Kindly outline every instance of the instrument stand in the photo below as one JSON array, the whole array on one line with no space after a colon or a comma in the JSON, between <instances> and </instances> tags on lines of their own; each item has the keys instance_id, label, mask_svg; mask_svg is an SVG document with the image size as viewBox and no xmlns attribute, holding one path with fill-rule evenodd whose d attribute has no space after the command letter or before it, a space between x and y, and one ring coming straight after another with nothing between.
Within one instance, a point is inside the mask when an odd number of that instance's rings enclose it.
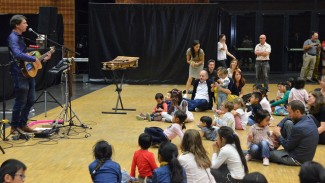
<instances>
[{"instance_id":1,"label":"instrument stand","mask_svg":"<svg viewBox=\"0 0 325 183\"><path fill-rule=\"evenodd\" d=\"M114 90L118 93L118 97L117 99L115 108L113 108L111 109L116 111L112 112L102 112L102 114L128 114L125 112L117 112L117 110L134 111L136 111L136 109L130 109L124 108L122 101L121 95L123 83L125 72L126 69L121 69L122 75L120 82L119 84L117 80L118 77L116 71L117 70L112 70L113 74L113 81L116 87L116 90ZM118 105L120 102L121 108L118 108Z\"/></svg>"},{"instance_id":2,"label":"instrument stand","mask_svg":"<svg viewBox=\"0 0 325 183\"><path fill-rule=\"evenodd\" d=\"M34 103L35 105L35 103L39 103L44 102L45 117L47 117L47 102L51 102L56 103L62 108L63 108L62 104L60 104L60 102L56 99L55 98L48 90L47 92L47 86L37 98ZM47 100L47 95L49 95L53 100L51 101ZM44 100L40 101L37 101L43 96L44 94Z\"/></svg>"},{"instance_id":3,"label":"instrument stand","mask_svg":"<svg viewBox=\"0 0 325 183\"><path fill-rule=\"evenodd\" d=\"M58 104L61 108L63 108L62 104L48 91L47 90L48 87L46 83L45 82L45 87L41 94L37 97L33 105L37 103L45 102L44 103L45 118L46 116L47 118L47 102L50 102ZM39 100L44 94L44 100L40 101ZM47 76L48 72L47 73L46 71L44 79L45 78L46 80ZM49 97L47 96L48 94L51 99L52 97L52 100L48 100L47 98Z\"/></svg>"},{"instance_id":4,"label":"instrument stand","mask_svg":"<svg viewBox=\"0 0 325 183\"><path fill-rule=\"evenodd\" d=\"M55 120L55 124L54 122L53 127L54 128L58 127L58 123L60 119L62 119L64 124L64 122L68 122L68 125L62 126L59 127L69 127L67 134L68 136L72 127L73 126L85 128L88 128L88 126L81 122L81 121L77 115L72 109L71 102L71 90L70 73L70 64L69 64L67 69L63 71L65 79L65 103L60 113ZM77 125L73 122L73 118L75 118L79 121L80 125ZM68 84L69 82L69 86Z\"/></svg>"}]
</instances>

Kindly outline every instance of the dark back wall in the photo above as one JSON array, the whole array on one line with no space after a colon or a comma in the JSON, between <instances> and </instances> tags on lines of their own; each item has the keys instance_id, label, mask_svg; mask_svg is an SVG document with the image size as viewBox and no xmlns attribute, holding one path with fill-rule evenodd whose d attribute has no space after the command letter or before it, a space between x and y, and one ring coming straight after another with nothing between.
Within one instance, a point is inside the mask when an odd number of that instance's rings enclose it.
<instances>
[{"instance_id":1,"label":"dark back wall","mask_svg":"<svg viewBox=\"0 0 325 183\"><path fill-rule=\"evenodd\" d=\"M101 69L103 67L101 62L113 60L116 56L136 56L140 57L138 68L127 72L126 77L128 83L143 83L147 84L152 83L170 83L185 84L188 74L188 65L186 62L186 51L195 39L200 40L201 46L205 53L205 61L212 59L216 59L219 8L214 4L154 4L150 5L140 4L103 4L89 3L89 26L90 30L89 35L89 59L90 65L89 72L90 80L104 78L104 74Z\"/></svg>"}]
</instances>

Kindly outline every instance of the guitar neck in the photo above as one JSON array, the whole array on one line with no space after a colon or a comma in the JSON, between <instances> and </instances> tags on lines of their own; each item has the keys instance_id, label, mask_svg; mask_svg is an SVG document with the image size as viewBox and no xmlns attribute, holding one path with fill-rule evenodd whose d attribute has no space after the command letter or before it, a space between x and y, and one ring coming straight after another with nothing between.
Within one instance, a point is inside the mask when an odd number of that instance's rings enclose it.
<instances>
[{"instance_id":1,"label":"guitar neck","mask_svg":"<svg viewBox=\"0 0 325 183\"><path fill-rule=\"evenodd\" d=\"M38 60L40 61L44 60L44 58L51 52L49 51L39 57Z\"/></svg>"},{"instance_id":2,"label":"guitar neck","mask_svg":"<svg viewBox=\"0 0 325 183\"><path fill-rule=\"evenodd\" d=\"M47 55L54 52L54 49L51 49L51 50L42 55L38 58L39 61L43 61L46 56L49 56Z\"/></svg>"}]
</instances>

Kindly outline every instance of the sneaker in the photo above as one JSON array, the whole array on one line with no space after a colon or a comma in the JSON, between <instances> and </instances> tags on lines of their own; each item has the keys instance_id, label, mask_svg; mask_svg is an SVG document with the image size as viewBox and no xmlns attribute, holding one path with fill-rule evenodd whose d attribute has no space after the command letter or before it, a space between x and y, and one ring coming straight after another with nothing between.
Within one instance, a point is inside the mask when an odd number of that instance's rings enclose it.
<instances>
[{"instance_id":1,"label":"sneaker","mask_svg":"<svg viewBox=\"0 0 325 183\"><path fill-rule=\"evenodd\" d=\"M183 98L187 98L187 94L185 94L184 93Z\"/></svg>"},{"instance_id":2,"label":"sneaker","mask_svg":"<svg viewBox=\"0 0 325 183\"><path fill-rule=\"evenodd\" d=\"M138 116L144 117L145 119L146 115L142 113Z\"/></svg>"},{"instance_id":3,"label":"sneaker","mask_svg":"<svg viewBox=\"0 0 325 183\"><path fill-rule=\"evenodd\" d=\"M148 113L147 112L146 117L149 122L153 121L151 119L150 113Z\"/></svg>"},{"instance_id":4,"label":"sneaker","mask_svg":"<svg viewBox=\"0 0 325 183\"><path fill-rule=\"evenodd\" d=\"M269 159L267 158L263 158L263 165L265 166L269 166Z\"/></svg>"},{"instance_id":5,"label":"sneaker","mask_svg":"<svg viewBox=\"0 0 325 183\"><path fill-rule=\"evenodd\" d=\"M196 107L195 110L197 112L202 112L203 110L199 108Z\"/></svg>"},{"instance_id":6,"label":"sneaker","mask_svg":"<svg viewBox=\"0 0 325 183\"><path fill-rule=\"evenodd\" d=\"M248 153L245 157L245 158L247 162L251 160L252 158L253 157L249 154ZM264 162L264 161L263 160L263 162Z\"/></svg>"},{"instance_id":7,"label":"sneaker","mask_svg":"<svg viewBox=\"0 0 325 183\"><path fill-rule=\"evenodd\" d=\"M141 116L142 115L137 115L136 118L138 120L145 120L145 117Z\"/></svg>"}]
</instances>

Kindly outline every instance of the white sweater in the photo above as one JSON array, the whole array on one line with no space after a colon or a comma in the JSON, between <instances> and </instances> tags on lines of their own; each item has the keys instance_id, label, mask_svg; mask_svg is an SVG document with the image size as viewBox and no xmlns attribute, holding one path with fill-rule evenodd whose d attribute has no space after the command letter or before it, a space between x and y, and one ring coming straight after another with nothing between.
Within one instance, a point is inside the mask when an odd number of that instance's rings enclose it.
<instances>
[{"instance_id":1,"label":"white sweater","mask_svg":"<svg viewBox=\"0 0 325 183\"><path fill-rule=\"evenodd\" d=\"M227 167L230 173L232 178L241 180L245 176L245 172L244 167L242 163L239 155L236 149L233 145L229 144L227 144L221 148L219 154L215 153L213 153L212 158L212 164L211 168L217 169L223 164L227 164Z\"/></svg>"},{"instance_id":2,"label":"white sweater","mask_svg":"<svg viewBox=\"0 0 325 183\"><path fill-rule=\"evenodd\" d=\"M194 155L191 153L184 153L178 157L178 159L183 168L185 169L187 178L187 183L198 183L202 182L211 183L215 183L215 179L214 178L210 172L210 168L206 169L200 168L196 163Z\"/></svg>"}]
</instances>

